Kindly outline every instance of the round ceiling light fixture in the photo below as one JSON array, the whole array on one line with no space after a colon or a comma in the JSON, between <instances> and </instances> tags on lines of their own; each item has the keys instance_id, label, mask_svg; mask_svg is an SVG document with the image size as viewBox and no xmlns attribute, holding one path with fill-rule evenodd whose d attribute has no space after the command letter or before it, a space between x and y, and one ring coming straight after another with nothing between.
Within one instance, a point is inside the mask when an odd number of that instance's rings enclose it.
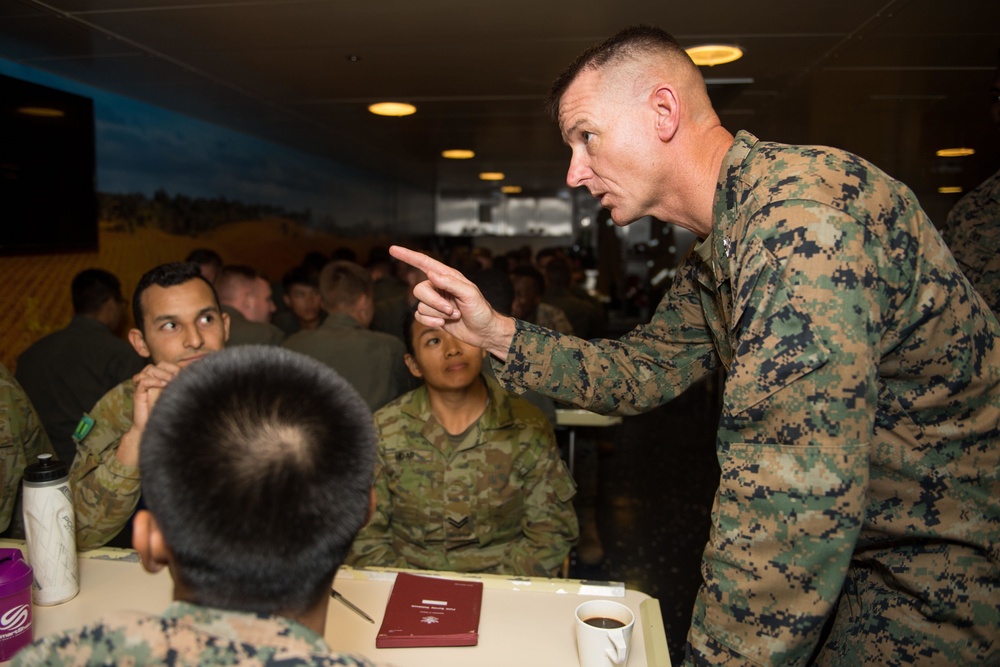
<instances>
[{"instance_id":1,"label":"round ceiling light fixture","mask_svg":"<svg viewBox=\"0 0 1000 667\"><path fill-rule=\"evenodd\" d=\"M416 113L416 107L408 103L394 102L381 102L370 105L368 109L371 113L382 116L402 117Z\"/></svg>"},{"instance_id":2,"label":"round ceiling light fixture","mask_svg":"<svg viewBox=\"0 0 1000 667\"><path fill-rule=\"evenodd\" d=\"M956 147L952 148L944 148L936 151L936 156L941 157L964 157L973 155L976 151L972 148L964 147Z\"/></svg>"},{"instance_id":3,"label":"round ceiling light fixture","mask_svg":"<svg viewBox=\"0 0 1000 667\"><path fill-rule=\"evenodd\" d=\"M709 44L686 48L685 50L694 63L699 66L713 66L733 62L739 59L743 56L743 50L739 47L731 45Z\"/></svg>"},{"instance_id":4,"label":"round ceiling light fixture","mask_svg":"<svg viewBox=\"0 0 1000 667\"><path fill-rule=\"evenodd\" d=\"M64 117L65 113L63 110L45 107L20 107L16 110L21 114L30 116L50 118L55 118Z\"/></svg>"},{"instance_id":5,"label":"round ceiling light fixture","mask_svg":"<svg viewBox=\"0 0 1000 667\"><path fill-rule=\"evenodd\" d=\"M449 159L470 159L476 156L473 150L466 149L448 149L441 152L442 157Z\"/></svg>"}]
</instances>

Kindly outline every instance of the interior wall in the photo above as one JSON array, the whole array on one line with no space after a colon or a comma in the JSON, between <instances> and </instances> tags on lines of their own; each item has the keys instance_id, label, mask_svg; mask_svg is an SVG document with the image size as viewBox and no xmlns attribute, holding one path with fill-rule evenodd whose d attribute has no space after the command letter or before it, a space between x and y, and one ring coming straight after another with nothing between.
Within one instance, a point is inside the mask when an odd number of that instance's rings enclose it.
<instances>
[{"instance_id":1,"label":"interior wall","mask_svg":"<svg viewBox=\"0 0 1000 667\"><path fill-rule=\"evenodd\" d=\"M0 73L94 99L97 191L112 194L140 193L149 198L159 191L193 198L216 199L279 207L287 211L308 211L310 219L302 224L278 219L243 221L223 225L195 236L167 234L155 222L115 224L100 220L99 247L97 252L0 256L0 362L14 371L16 357L36 339L67 324L71 316L69 286L74 274L92 266L110 271L120 278L127 298L143 272L160 263L181 260L195 247L210 247L221 254L225 262L251 265L276 280L314 249L328 254L340 245L352 248L363 261L371 246L434 233L434 193L274 144L0 59Z\"/></svg>"}]
</instances>

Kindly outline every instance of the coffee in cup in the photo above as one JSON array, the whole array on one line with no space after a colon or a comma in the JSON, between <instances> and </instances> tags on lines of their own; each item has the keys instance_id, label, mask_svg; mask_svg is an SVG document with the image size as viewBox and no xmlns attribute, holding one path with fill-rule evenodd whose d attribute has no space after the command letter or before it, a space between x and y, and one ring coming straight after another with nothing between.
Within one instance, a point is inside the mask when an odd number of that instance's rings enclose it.
<instances>
[{"instance_id":1,"label":"coffee in cup","mask_svg":"<svg viewBox=\"0 0 1000 667\"><path fill-rule=\"evenodd\" d=\"M580 604L576 609L576 629L578 653L581 667L611 667L625 665L628 659L629 645L634 625L634 615L628 607L620 603L608 600L593 600Z\"/></svg>"}]
</instances>

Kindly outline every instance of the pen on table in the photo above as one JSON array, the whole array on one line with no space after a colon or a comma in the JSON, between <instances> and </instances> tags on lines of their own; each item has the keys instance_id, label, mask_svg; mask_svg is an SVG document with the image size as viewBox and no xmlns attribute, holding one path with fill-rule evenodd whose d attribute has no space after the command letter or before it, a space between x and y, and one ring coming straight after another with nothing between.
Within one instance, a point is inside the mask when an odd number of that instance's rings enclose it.
<instances>
[{"instance_id":1,"label":"pen on table","mask_svg":"<svg viewBox=\"0 0 1000 667\"><path fill-rule=\"evenodd\" d=\"M331 595L334 599L338 600L350 609L358 614L373 624L374 620L362 610L348 600L338 592L332 589L331 591Z\"/></svg>"}]
</instances>

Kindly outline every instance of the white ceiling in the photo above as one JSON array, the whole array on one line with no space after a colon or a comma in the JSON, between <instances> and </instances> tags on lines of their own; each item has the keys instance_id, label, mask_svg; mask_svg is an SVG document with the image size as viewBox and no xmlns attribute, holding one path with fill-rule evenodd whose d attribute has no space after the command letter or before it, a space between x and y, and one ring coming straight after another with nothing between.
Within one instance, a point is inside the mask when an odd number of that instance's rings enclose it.
<instances>
[{"instance_id":1,"label":"white ceiling","mask_svg":"<svg viewBox=\"0 0 1000 667\"><path fill-rule=\"evenodd\" d=\"M731 130L746 128L769 140L836 145L862 154L924 195L954 181L970 188L1000 164L1000 139L988 116L988 96L1000 48L1000 2L989 0L706 0L680 3L661 0L505 0L181 0L0 0L0 57L298 148L444 190L480 187L474 175L485 169L507 172L507 182L547 192L562 186L568 153L542 107L551 81L581 50L632 23L655 23L672 33L686 46L709 41L736 43L746 50L742 61L704 70L724 124ZM409 101L419 108L417 115L401 119L372 117L366 105L377 100ZM955 142L974 146L979 154L963 161L934 159L932 149ZM473 161L447 162L438 156L442 148L470 147L478 154Z\"/></svg>"}]
</instances>

